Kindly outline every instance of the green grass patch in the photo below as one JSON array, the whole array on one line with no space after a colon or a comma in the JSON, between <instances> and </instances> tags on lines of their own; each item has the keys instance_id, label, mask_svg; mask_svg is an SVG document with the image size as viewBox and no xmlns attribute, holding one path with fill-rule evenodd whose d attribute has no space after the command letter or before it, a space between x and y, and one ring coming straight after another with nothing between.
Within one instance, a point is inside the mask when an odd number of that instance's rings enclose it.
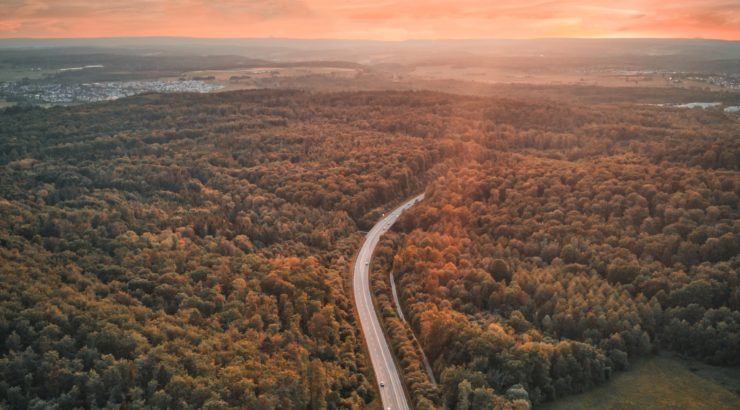
<instances>
[{"instance_id":1,"label":"green grass patch","mask_svg":"<svg viewBox=\"0 0 740 410\"><path fill-rule=\"evenodd\" d=\"M740 396L729 389L738 390L740 369L724 369L710 366L686 362L675 357L657 356L634 363L627 372L617 373L611 381L588 392L564 398L540 407L544 410L572 410L587 409L591 410L608 409L705 409L710 410L731 409L740 409Z\"/></svg>"},{"instance_id":2,"label":"green grass patch","mask_svg":"<svg viewBox=\"0 0 740 410\"><path fill-rule=\"evenodd\" d=\"M57 70L45 69L38 71L33 71L28 68L14 68L0 67L0 82L13 81L19 81L25 78L32 79L40 79L45 77L45 76L54 74L58 72Z\"/></svg>"}]
</instances>

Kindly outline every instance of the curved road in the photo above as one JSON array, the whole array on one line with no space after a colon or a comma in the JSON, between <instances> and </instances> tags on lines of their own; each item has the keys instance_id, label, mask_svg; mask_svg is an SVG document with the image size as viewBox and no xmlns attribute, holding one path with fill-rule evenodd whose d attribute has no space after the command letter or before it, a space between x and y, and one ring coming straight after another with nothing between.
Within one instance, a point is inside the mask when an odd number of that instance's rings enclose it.
<instances>
[{"instance_id":1,"label":"curved road","mask_svg":"<svg viewBox=\"0 0 740 410\"><path fill-rule=\"evenodd\" d=\"M366 342L378 384L383 383L383 387L379 387L383 409L400 410L406 410L410 408L405 395L399 371L396 367L391 350L385 338L380 322L373 305L369 279L369 265L374 250L381 236L395 222L402 212L424 198L424 193L405 203L386 215L369 231L355 261L353 284L354 297L362 329Z\"/></svg>"}]
</instances>

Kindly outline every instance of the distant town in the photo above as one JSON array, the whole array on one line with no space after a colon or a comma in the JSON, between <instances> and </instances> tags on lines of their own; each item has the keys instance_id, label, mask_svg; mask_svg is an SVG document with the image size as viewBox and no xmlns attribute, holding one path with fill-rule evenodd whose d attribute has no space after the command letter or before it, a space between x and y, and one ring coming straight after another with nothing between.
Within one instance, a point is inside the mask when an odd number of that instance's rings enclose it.
<instances>
[{"instance_id":1,"label":"distant town","mask_svg":"<svg viewBox=\"0 0 740 410\"><path fill-rule=\"evenodd\" d=\"M0 98L9 102L39 104L66 105L107 101L149 92L165 93L184 92L206 93L216 91L224 87L222 85L209 83L198 80L137 80L135 81L119 81L72 84L41 82L0 82Z\"/></svg>"},{"instance_id":2,"label":"distant town","mask_svg":"<svg viewBox=\"0 0 740 410\"><path fill-rule=\"evenodd\" d=\"M669 74L665 74L665 78L673 84L681 84L685 81L691 81L704 83L726 89L736 90L740 89L740 75L732 74L697 74L675 73L671 73Z\"/></svg>"}]
</instances>

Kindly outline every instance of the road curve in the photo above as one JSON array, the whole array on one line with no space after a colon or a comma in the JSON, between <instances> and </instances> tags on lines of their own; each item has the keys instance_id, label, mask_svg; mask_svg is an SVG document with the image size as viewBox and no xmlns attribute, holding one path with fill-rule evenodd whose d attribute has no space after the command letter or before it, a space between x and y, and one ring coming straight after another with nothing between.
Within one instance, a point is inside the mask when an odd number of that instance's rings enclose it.
<instances>
[{"instance_id":1,"label":"road curve","mask_svg":"<svg viewBox=\"0 0 740 410\"><path fill-rule=\"evenodd\" d=\"M386 215L369 231L355 261L354 269L353 286L354 297L364 337L367 345L377 382L384 383L383 387L379 387L383 409L400 410L408 410L410 407L405 395L401 380L400 371L396 367L391 350L385 338L380 322L373 305L369 279L369 265L375 248L381 236L395 222L402 212L424 198L424 193L403 204Z\"/></svg>"}]
</instances>

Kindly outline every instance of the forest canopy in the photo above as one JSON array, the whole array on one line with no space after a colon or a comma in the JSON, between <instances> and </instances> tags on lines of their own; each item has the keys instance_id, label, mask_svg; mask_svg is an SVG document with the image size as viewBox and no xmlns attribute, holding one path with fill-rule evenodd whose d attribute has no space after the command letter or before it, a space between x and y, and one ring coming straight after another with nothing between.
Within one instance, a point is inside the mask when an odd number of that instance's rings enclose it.
<instances>
[{"instance_id":1,"label":"forest canopy","mask_svg":"<svg viewBox=\"0 0 740 410\"><path fill-rule=\"evenodd\" d=\"M738 117L714 111L686 111L641 105L581 105L556 101L477 98L426 92L358 92L246 91L203 95L146 95L103 104L45 109L14 107L0 113L0 401L9 408L296 408L364 408L377 399L348 287L349 263L366 230L392 204L425 190L428 198L400 220L398 229L384 240L378 268L395 272L408 325L392 324L396 352L404 351L409 393L419 407L477 408L549 400L599 384L634 358L663 347L713 363L737 363L740 319L738 211ZM419 351L409 347L414 333L432 365L439 389L424 380Z\"/></svg>"},{"instance_id":2,"label":"forest canopy","mask_svg":"<svg viewBox=\"0 0 740 410\"><path fill-rule=\"evenodd\" d=\"M344 280L352 254L361 237L359 230L382 204L421 190L426 173L455 149L454 144L422 143L419 136L394 134L371 127L362 112L375 112L375 122L400 99L367 95L364 102L351 95L315 96L298 92L254 92L216 95L145 96L108 104L41 110L10 109L1 114L0 223L0 398L10 408L93 408L106 406L178 408L364 408L376 395Z\"/></svg>"},{"instance_id":3,"label":"forest canopy","mask_svg":"<svg viewBox=\"0 0 740 410\"><path fill-rule=\"evenodd\" d=\"M392 266L404 311L441 384L437 398L422 388L416 393L418 403L431 399L448 408L468 409L477 389L489 389L512 400L524 400L537 403L583 391L607 380L614 371L627 369L630 361L662 349L718 365L740 365L740 230L737 122L710 113L725 130L707 129L700 133L684 122L662 121L645 112L620 126L595 122L592 113L560 107L544 107L538 118L555 118L530 124L510 114L511 106L495 107L496 125L488 128L496 136L484 135L481 144L491 148L485 160L469 161L449 169L426 188L427 199L401 218L401 237L394 239ZM605 109L599 121L608 120L614 114ZM677 141L690 133L698 138ZM658 113L670 118L675 112ZM625 118L638 113L626 111Z\"/></svg>"}]
</instances>

